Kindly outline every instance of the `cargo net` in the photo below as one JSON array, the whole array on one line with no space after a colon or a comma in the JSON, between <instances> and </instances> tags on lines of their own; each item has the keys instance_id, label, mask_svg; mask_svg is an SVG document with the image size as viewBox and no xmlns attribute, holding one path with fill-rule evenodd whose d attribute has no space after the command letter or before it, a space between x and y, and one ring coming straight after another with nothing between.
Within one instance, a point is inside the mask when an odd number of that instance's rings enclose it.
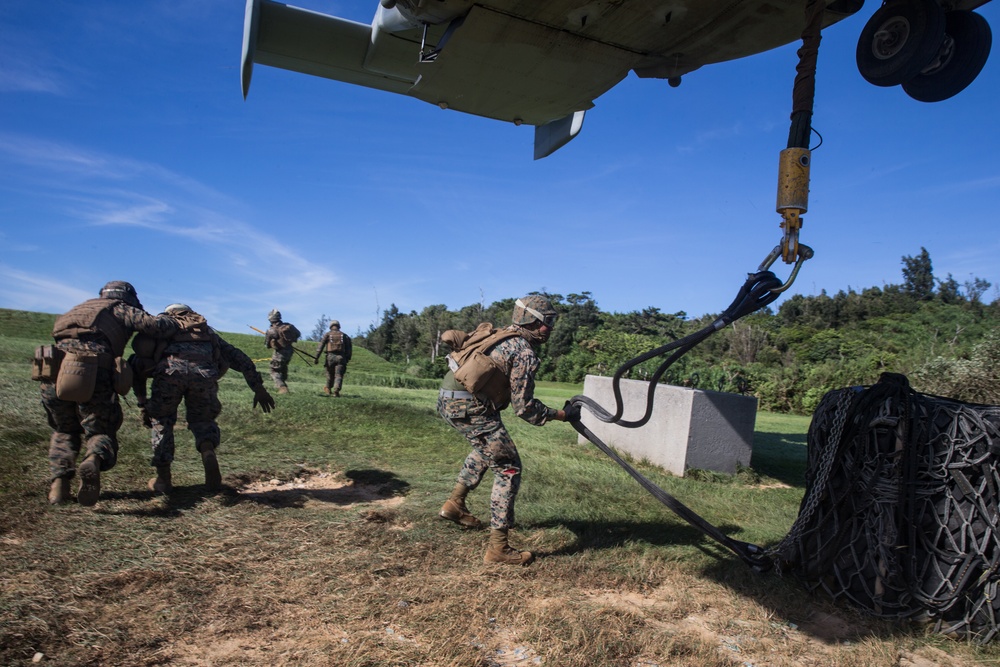
<instances>
[{"instance_id":1,"label":"cargo net","mask_svg":"<svg viewBox=\"0 0 1000 667\"><path fill-rule=\"evenodd\" d=\"M822 399L809 428L806 490L797 519L783 541L768 552L777 570L801 578L811 590L823 590L835 599L845 599L880 617L911 620L932 625L936 631L985 643L997 636L1000 607L998 567L1000 563L1000 527L997 520L1000 501L1000 407L976 405L914 392L903 375L884 374L876 385L832 391Z\"/></svg>"}]
</instances>

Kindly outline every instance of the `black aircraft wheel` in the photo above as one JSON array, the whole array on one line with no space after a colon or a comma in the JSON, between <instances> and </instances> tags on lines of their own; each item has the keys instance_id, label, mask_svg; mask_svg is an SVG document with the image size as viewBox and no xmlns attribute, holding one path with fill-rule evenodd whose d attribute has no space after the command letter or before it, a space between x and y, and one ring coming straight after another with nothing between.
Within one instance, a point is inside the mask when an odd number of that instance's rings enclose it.
<instances>
[{"instance_id":1,"label":"black aircraft wheel","mask_svg":"<svg viewBox=\"0 0 1000 667\"><path fill-rule=\"evenodd\" d=\"M856 52L856 59L859 72L869 83L885 87L898 85L911 79L927 66L940 50L945 35L945 14L936 0L890 0L885 5L873 14L860 35Z\"/></svg>"},{"instance_id":2,"label":"black aircraft wheel","mask_svg":"<svg viewBox=\"0 0 1000 667\"><path fill-rule=\"evenodd\" d=\"M946 35L938 56L916 76L902 85L903 91L912 98L924 102L935 102L947 99L962 91L977 77L987 60L991 49L992 36L988 22L980 15L971 11L951 11L946 14Z\"/></svg>"}]
</instances>

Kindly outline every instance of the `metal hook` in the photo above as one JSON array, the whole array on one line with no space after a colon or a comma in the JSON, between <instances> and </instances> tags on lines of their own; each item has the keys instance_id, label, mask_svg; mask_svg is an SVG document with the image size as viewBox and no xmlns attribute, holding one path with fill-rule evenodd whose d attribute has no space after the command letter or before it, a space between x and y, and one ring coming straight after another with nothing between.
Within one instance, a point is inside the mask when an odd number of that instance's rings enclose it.
<instances>
[{"instance_id":1,"label":"metal hook","mask_svg":"<svg viewBox=\"0 0 1000 667\"><path fill-rule=\"evenodd\" d=\"M808 246L800 243L797 247L797 254L795 264L787 280L780 287L769 290L773 293L777 294L785 291L793 284L803 263L814 256L814 251ZM758 268L758 272L769 270L778 257L782 256L782 246L779 244L771 251Z\"/></svg>"}]
</instances>

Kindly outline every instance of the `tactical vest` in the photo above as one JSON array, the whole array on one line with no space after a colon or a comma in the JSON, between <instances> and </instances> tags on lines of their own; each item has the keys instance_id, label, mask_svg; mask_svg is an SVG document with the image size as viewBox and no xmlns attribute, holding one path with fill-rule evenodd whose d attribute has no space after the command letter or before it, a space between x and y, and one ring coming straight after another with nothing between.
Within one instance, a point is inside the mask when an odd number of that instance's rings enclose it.
<instances>
[{"instance_id":1,"label":"tactical vest","mask_svg":"<svg viewBox=\"0 0 1000 667\"><path fill-rule=\"evenodd\" d=\"M506 407L511 400L509 379L504 369L488 355L489 351L503 340L521 335L518 331L507 329L495 330L490 323L481 323L472 333L468 334L454 330L445 331L440 338L455 348L448 356L448 363L456 379L467 391L489 400L499 409ZM455 349L456 342L461 342Z\"/></svg>"},{"instance_id":2,"label":"tactical vest","mask_svg":"<svg viewBox=\"0 0 1000 667\"><path fill-rule=\"evenodd\" d=\"M219 377L225 374L229 367L228 363L222 357L218 336L212 330L202 315L191 311L176 315L171 315L178 324L179 328L178 332L171 337L171 343L178 342L184 342L207 343L211 345L211 361L218 366ZM158 362L160 358L158 354L153 361Z\"/></svg>"},{"instance_id":3,"label":"tactical vest","mask_svg":"<svg viewBox=\"0 0 1000 667\"><path fill-rule=\"evenodd\" d=\"M341 354L345 351L344 340L344 334L340 331L330 331L327 335L326 353Z\"/></svg>"},{"instance_id":4,"label":"tactical vest","mask_svg":"<svg viewBox=\"0 0 1000 667\"><path fill-rule=\"evenodd\" d=\"M54 340L77 339L86 334L100 334L106 337L111 347L111 352L115 358L122 356L131 333L130 329L115 316L113 310L116 300L95 298L80 304L56 319L53 330Z\"/></svg>"},{"instance_id":5,"label":"tactical vest","mask_svg":"<svg viewBox=\"0 0 1000 667\"><path fill-rule=\"evenodd\" d=\"M179 315L172 315L173 319L177 321L179 328L178 332L171 337L171 340L177 342L212 342L214 335L208 324L204 317L199 314L190 311Z\"/></svg>"}]
</instances>

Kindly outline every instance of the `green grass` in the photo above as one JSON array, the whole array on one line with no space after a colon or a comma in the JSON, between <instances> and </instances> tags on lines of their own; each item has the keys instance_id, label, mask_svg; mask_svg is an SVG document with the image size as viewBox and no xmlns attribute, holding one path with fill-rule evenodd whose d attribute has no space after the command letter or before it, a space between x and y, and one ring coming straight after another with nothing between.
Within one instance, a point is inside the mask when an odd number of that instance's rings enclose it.
<instances>
[{"instance_id":1,"label":"green grass","mask_svg":"<svg viewBox=\"0 0 1000 667\"><path fill-rule=\"evenodd\" d=\"M126 401L119 465L104 476L102 498L95 508L46 505L48 429L28 363L35 345L47 342L53 316L0 310L0 568L0 664L28 664L36 651L57 664L108 665L216 664L223 665L490 665L497 652L526 645L547 665L793 665L804 654L845 667L898 664L901 651L928 651L943 641L879 622L806 594L794 581L755 573L664 508L594 446L577 444L576 433L567 423L535 428L505 412L505 421L519 447L525 467L514 541L540 555L532 568L492 569L481 564L485 533L461 530L435 517L468 450L467 443L435 414L436 387L394 387L389 379L405 372L357 348L340 399L323 396L323 367L292 361L288 395L280 395L271 415L251 410L252 395L239 374L231 372L220 382L222 444L219 459L227 490L208 494L190 433L178 428L173 495L163 498L148 493L149 442L134 406ZM650 479L736 539L765 545L777 543L794 521L802 494L807 419L760 413L750 470L736 476L674 477L650 465L634 464ZM800 636L820 611L848 621L850 645L816 646ZM266 377L268 354L259 335L226 334L222 336L255 358ZM582 387L540 381L537 396L557 408ZM998 652L946 641L944 648L964 660L997 658ZM470 508L484 518L489 501L489 479L470 496ZM339 481L335 488L294 488L295 480L318 479L321 473ZM238 493L256 484L273 490L250 495ZM724 646L742 642L739 655Z\"/></svg>"}]
</instances>

